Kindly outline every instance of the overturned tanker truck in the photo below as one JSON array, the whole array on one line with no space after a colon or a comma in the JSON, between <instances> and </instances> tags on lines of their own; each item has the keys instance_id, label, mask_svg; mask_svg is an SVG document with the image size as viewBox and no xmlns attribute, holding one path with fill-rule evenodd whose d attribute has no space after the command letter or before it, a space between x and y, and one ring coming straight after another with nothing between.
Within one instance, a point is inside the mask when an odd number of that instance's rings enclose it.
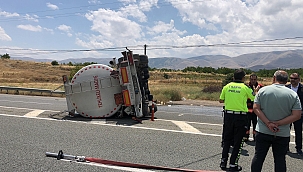
<instances>
[{"instance_id":1,"label":"overturned tanker truck","mask_svg":"<svg viewBox=\"0 0 303 172\"><path fill-rule=\"evenodd\" d=\"M63 76L64 87L65 91L68 110L69 115L74 116L78 114L84 117L93 118L121 117L126 115L138 118L150 116L151 112L156 112L157 110L156 104L153 101L153 95L150 93L148 83L149 76L148 63L148 56L144 55L134 54L130 50L122 52L123 57L110 61L110 66L99 64L94 64L86 66L81 69L75 74L70 81L67 76Z\"/></svg>"}]
</instances>

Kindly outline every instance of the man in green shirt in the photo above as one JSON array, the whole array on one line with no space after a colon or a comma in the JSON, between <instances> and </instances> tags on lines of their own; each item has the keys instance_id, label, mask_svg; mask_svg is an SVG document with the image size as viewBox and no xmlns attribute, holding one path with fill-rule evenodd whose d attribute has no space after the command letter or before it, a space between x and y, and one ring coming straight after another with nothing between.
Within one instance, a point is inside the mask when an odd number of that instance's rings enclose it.
<instances>
[{"instance_id":1,"label":"man in green shirt","mask_svg":"<svg viewBox=\"0 0 303 172\"><path fill-rule=\"evenodd\" d=\"M232 141L234 142L233 149L230 159L229 167L230 171L241 171L242 167L238 165L238 162L243 144L244 140L243 138L245 135L247 128L247 114L248 110L247 105L247 99L255 100L254 99L255 92L245 84L244 85L245 73L243 70L236 70L234 73L234 81L224 86L221 93L219 102L224 103L225 108L224 111L223 137L223 145L222 156L220 166L222 170L226 170L227 166L228 156L230 146Z\"/></svg>"},{"instance_id":2,"label":"man in green shirt","mask_svg":"<svg viewBox=\"0 0 303 172\"><path fill-rule=\"evenodd\" d=\"M272 85L261 88L256 97L254 101L253 109L256 115L258 116L256 130L257 131L256 135L255 154L253 158L251 168L251 172L261 172L264 160L270 147L272 147L272 149L274 160L274 172L286 172L286 162L285 157L287 152L288 146L290 139L290 124L295 121L301 118L301 107L300 100L297 93L286 87L285 86L288 80L288 75L285 71L279 70L274 73Z\"/></svg>"}]
</instances>

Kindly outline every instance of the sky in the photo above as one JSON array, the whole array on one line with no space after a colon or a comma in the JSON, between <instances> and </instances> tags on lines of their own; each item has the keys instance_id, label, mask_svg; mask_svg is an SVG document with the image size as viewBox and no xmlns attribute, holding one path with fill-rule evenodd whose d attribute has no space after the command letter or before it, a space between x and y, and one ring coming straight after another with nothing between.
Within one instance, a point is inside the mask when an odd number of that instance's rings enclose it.
<instances>
[{"instance_id":1,"label":"sky","mask_svg":"<svg viewBox=\"0 0 303 172\"><path fill-rule=\"evenodd\" d=\"M150 58L161 57L171 57L186 58L204 55L225 55L233 57L249 53L302 49L303 43L303 0L297 0L45 0L0 0L0 54L8 54L12 57L29 57L39 59L64 60L70 58L107 58L120 57L122 52L128 48L136 54L144 54L144 45L146 45L146 53Z\"/></svg>"}]
</instances>

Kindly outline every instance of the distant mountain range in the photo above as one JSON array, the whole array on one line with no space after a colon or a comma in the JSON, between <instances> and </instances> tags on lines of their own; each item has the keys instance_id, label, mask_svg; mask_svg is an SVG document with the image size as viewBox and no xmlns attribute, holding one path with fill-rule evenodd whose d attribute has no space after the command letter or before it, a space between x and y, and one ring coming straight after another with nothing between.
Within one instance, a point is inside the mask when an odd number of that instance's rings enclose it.
<instances>
[{"instance_id":1,"label":"distant mountain range","mask_svg":"<svg viewBox=\"0 0 303 172\"><path fill-rule=\"evenodd\" d=\"M235 57L231 57L223 55L205 55L194 57L187 58L165 57L153 58L149 58L149 67L159 69L163 68L170 69L183 69L187 67L211 67L216 68L220 67L235 68L243 68L250 69L254 71L257 71L261 69L271 69L280 68L284 69L295 68L303 68L303 50L289 50L287 51L277 51L245 54ZM66 63L72 62L73 64L78 63L90 62L94 62L103 64L108 65L110 60L113 58L86 58L76 59L70 58L72 59L68 59L57 61L60 63ZM47 59L37 59L25 57L24 58L13 58L12 59L29 61L44 62L50 62L53 60Z\"/></svg>"}]
</instances>

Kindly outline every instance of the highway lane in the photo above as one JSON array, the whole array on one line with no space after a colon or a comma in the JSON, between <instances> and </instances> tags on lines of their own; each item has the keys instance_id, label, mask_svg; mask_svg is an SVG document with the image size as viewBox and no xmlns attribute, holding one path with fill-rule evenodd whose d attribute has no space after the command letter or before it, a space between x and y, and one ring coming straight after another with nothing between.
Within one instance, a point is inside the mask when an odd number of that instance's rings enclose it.
<instances>
[{"instance_id":1,"label":"highway lane","mask_svg":"<svg viewBox=\"0 0 303 172\"><path fill-rule=\"evenodd\" d=\"M220 170L218 167L221 151L220 144L221 139L222 123L221 109L209 107L173 106L158 106L159 111L156 114L157 119L153 121L146 119L140 124L127 118L119 119L99 119L71 118L67 117L63 114L54 119L48 117L49 114L55 113L66 110L65 99L61 98L24 96L0 94L0 117L1 153L2 159L0 169L2 171L71 171L77 170L90 171L136 171L132 168L118 169L118 167L96 166L62 161L58 161L53 158L49 158L44 155L46 151L52 152L56 152L62 149L67 154L88 156L113 160L154 165L188 168L193 169ZM244 167L245 171L249 171L250 164L254 151L253 143L249 143L244 145L240 162ZM302 160L301 158L291 153L287 157L289 171L300 171ZM264 166L265 171L272 171L272 165L273 161L270 151ZM27 117L25 115L38 110L44 111L36 117ZM293 144L290 151L294 151Z\"/></svg>"}]
</instances>

